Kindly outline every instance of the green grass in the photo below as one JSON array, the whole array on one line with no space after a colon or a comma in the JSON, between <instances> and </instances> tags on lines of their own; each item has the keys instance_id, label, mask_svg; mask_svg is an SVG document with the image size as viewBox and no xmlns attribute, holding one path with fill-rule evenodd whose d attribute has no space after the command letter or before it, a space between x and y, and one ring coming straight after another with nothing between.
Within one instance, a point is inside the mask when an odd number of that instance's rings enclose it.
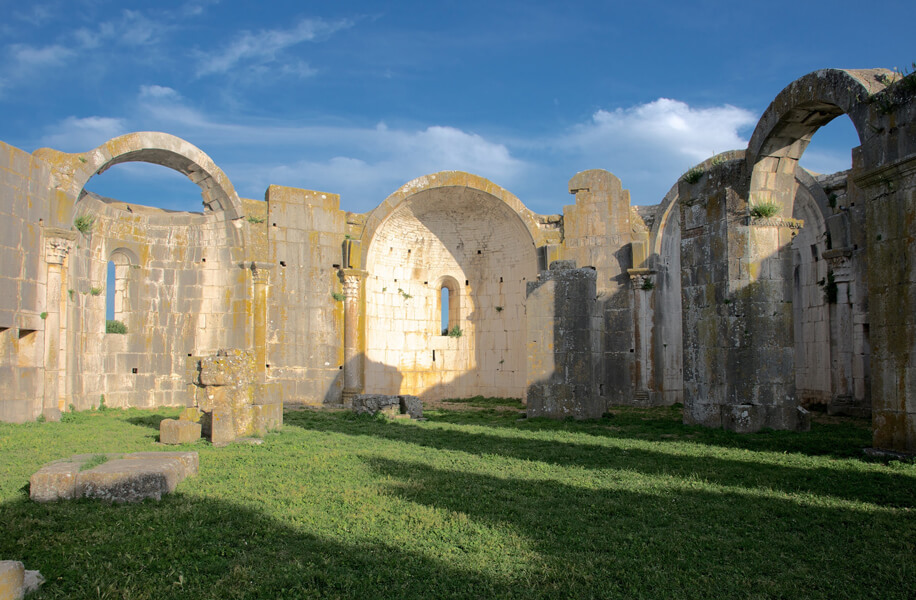
<instances>
[{"instance_id":1,"label":"green grass","mask_svg":"<svg viewBox=\"0 0 916 600\"><path fill-rule=\"evenodd\" d=\"M261 446L197 444L201 472L160 502L113 506L86 500L37 505L27 499L27 478L45 462L74 454L157 450L158 422L179 410L87 412L70 415L61 423L0 424L0 557L25 561L26 568L39 569L48 581L33 598L877 598L911 598L916 575L916 464L867 461L860 451L870 443L870 432L859 423L813 426L811 433L770 432L744 436L682 425L677 407L651 410L623 409L594 422L519 420L516 412L426 410L424 422L356 417L346 412L290 411L281 432L267 435Z\"/></svg>"}]
</instances>

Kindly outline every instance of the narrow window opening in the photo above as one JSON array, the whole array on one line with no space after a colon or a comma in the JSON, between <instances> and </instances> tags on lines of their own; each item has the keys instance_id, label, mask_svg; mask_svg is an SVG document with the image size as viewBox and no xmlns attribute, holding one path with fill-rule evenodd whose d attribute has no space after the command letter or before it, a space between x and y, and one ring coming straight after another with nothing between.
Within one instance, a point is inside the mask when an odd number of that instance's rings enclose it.
<instances>
[{"instance_id":1,"label":"narrow window opening","mask_svg":"<svg viewBox=\"0 0 916 600\"><path fill-rule=\"evenodd\" d=\"M436 360L436 351L434 350L432 350L432 361L435 362Z\"/></svg>"},{"instance_id":2,"label":"narrow window opening","mask_svg":"<svg viewBox=\"0 0 916 600\"><path fill-rule=\"evenodd\" d=\"M442 335L447 335L449 330L450 323L449 322L449 287L443 286L440 291L440 298L441 312L440 314L441 330Z\"/></svg>"}]
</instances>

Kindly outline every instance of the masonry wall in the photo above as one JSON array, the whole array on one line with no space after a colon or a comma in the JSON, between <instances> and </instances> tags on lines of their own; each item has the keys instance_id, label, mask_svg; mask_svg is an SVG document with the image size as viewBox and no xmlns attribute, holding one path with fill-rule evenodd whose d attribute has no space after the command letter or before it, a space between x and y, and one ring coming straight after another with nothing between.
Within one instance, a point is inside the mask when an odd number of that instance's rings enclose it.
<instances>
[{"instance_id":1,"label":"masonry wall","mask_svg":"<svg viewBox=\"0 0 916 600\"><path fill-rule=\"evenodd\" d=\"M264 224L269 242L269 260L271 267L268 307L267 355L269 380L282 387L284 401L309 404L339 404L341 399L343 368L343 307L339 274L343 259L342 245L346 226L346 213L339 210L339 195L273 185L268 188L266 196L269 212Z\"/></svg>"},{"instance_id":2,"label":"masonry wall","mask_svg":"<svg viewBox=\"0 0 916 600\"><path fill-rule=\"evenodd\" d=\"M45 311L46 289L46 275L42 249L42 224L51 225L48 192L49 166L20 150L0 142L0 421L20 422L34 419L41 414L44 385L45 324L40 315Z\"/></svg>"},{"instance_id":3,"label":"masonry wall","mask_svg":"<svg viewBox=\"0 0 916 600\"><path fill-rule=\"evenodd\" d=\"M91 229L79 234L70 255L66 291L66 331L67 381L64 393L77 410L98 406L103 398L107 407L185 405L191 402L189 357L214 353L220 348L246 348L251 342L250 272L243 267L245 253L240 242L242 235L233 224L226 223L221 212L207 214L177 213L139 206L132 206L86 194L74 206L74 217L84 215L93 219ZM130 263L120 268L122 294L117 317L127 326L127 334L106 333L106 296L113 281L108 280L108 263L113 257Z\"/></svg>"}]
</instances>

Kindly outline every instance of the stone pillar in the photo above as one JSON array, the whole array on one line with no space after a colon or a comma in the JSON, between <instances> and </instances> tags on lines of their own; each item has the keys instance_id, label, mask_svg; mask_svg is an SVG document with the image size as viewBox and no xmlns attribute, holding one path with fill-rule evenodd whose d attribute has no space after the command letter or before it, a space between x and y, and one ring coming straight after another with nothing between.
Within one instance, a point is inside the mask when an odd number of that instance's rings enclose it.
<instances>
[{"instance_id":1,"label":"stone pillar","mask_svg":"<svg viewBox=\"0 0 916 600\"><path fill-rule=\"evenodd\" d=\"M52 228L44 228L42 232L44 239L44 258L47 265L46 308L44 320L44 387L42 407L42 415L48 420L59 420L61 411L66 401L61 384L61 380L65 373L65 356L63 352L66 327L66 296L62 292L63 284L66 280L66 260L76 238L75 232Z\"/></svg>"},{"instance_id":2,"label":"stone pillar","mask_svg":"<svg viewBox=\"0 0 916 600\"><path fill-rule=\"evenodd\" d=\"M252 311L253 322L252 327L254 356L256 372L262 380L266 377L267 351L266 339L267 333L267 294L270 270L273 266L273 263L252 262L250 266L253 284Z\"/></svg>"},{"instance_id":3,"label":"stone pillar","mask_svg":"<svg viewBox=\"0 0 916 600\"><path fill-rule=\"evenodd\" d=\"M652 335L654 303L653 298L656 283L654 270L643 268L628 269L628 274L631 282L632 302L634 314L635 385L634 404L641 406L651 406L657 403L656 393L653 389L654 374L653 369Z\"/></svg>"},{"instance_id":4,"label":"stone pillar","mask_svg":"<svg viewBox=\"0 0 916 600\"><path fill-rule=\"evenodd\" d=\"M852 290L853 272L850 259L853 250L847 248L827 250L822 254L828 263L832 280L827 282L829 295L834 294L833 286L835 286L835 301L831 305L830 339L832 391L830 404L827 409L832 414L851 414L854 401L852 385L853 367L853 329Z\"/></svg>"},{"instance_id":5,"label":"stone pillar","mask_svg":"<svg viewBox=\"0 0 916 600\"><path fill-rule=\"evenodd\" d=\"M342 401L345 406L350 406L354 397L363 392L364 384L363 380L364 374L364 338L361 334L362 329L361 322L362 310L361 293L367 272L359 269L342 269L340 273L343 285L344 303L344 373Z\"/></svg>"},{"instance_id":6,"label":"stone pillar","mask_svg":"<svg viewBox=\"0 0 916 600\"><path fill-rule=\"evenodd\" d=\"M561 260L553 262L548 270L540 272L537 281L527 282L526 290L527 328L527 416L532 417L546 416L552 418L599 418L607 407L595 374L601 357L601 330L602 318L597 309L596 270L589 268L576 269L574 261Z\"/></svg>"}]
</instances>

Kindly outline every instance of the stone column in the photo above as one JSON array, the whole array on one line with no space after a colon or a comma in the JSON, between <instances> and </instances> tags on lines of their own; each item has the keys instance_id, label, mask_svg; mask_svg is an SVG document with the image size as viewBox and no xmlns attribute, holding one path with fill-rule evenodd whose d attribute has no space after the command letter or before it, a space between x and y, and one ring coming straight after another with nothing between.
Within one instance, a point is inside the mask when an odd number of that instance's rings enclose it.
<instances>
[{"instance_id":1,"label":"stone column","mask_svg":"<svg viewBox=\"0 0 916 600\"><path fill-rule=\"evenodd\" d=\"M256 372L262 380L266 377L267 349L266 343L267 329L267 295L270 271L273 266L273 263L257 262L252 262L250 266L253 284L252 311L253 322L252 327L253 346Z\"/></svg>"},{"instance_id":2,"label":"stone column","mask_svg":"<svg viewBox=\"0 0 916 600\"><path fill-rule=\"evenodd\" d=\"M832 282L828 281L828 286L835 286L836 299L831 308L830 339L832 388L831 401L828 409L831 414L848 414L854 401L852 388L853 360L853 317L851 301L851 287L853 276L850 259L853 250L847 248L826 250L823 255L829 266ZM828 295L834 292L828 288Z\"/></svg>"},{"instance_id":3,"label":"stone column","mask_svg":"<svg viewBox=\"0 0 916 600\"><path fill-rule=\"evenodd\" d=\"M342 401L345 406L350 406L354 397L362 392L364 388L363 336L361 336L361 295L362 285L367 272L359 269L342 269L340 275L343 283L344 305L344 373Z\"/></svg>"},{"instance_id":4,"label":"stone column","mask_svg":"<svg viewBox=\"0 0 916 600\"><path fill-rule=\"evenodd\" d=\"M42 407L42 413L46 420L59 421L61 412L66 400L60 383L64 373L65 356L62 351L64 346L66 326L66 297L62 292L63 283L66 279L66 260L76 238L76 232L68 231L49 227L43 229L44 245L44 258L47 265L46 308L44 320L44 387Z\"/></svg>"},{"instance_id":5,"label":"stone column","mask_svg":"<svg viewBox=\"0 0 916 600\"><path fill-rule=\"evenodd\" d=\"M635 369L634 378L635 389L633 399L634 404L641 406L650 406L655 404L655 398L650 383L654 380L652 347L653 297L655 286L655 270L643 268L628 269L628 274L631 281L634 317L634 349L636 354L634 364Z\"/></svg>"}]
</instances>

